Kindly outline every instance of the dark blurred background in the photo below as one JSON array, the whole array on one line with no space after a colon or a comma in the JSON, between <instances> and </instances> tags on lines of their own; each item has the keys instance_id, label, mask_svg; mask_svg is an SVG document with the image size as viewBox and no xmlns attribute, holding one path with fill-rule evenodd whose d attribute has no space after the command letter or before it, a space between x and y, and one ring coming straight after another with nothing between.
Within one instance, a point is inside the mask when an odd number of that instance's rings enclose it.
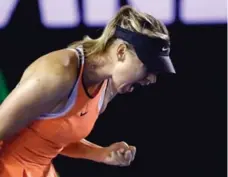
<instances>
[{"instance_id":1,"label":"dark blurred background","mask_svg":"<svg viewBox=\"0 0 228 177\"><path fill-rule=\"evenodd\" d=\"M108 166L84 160L72 159L61 156L57 157L54 161L55 166L61 177L122 177L126 176L137 177L226 177L227 156L226 129L227 122L226 111L227 76L226 72L227 60L227 39L226 4L225 0L165 0L125 1L111 0L107 1L85 0L66 0L62 1L48 0L32 1L10 0L0 0L0 46L1 50L0 67L2 78L0 84L2 95L6 95L6 86L10 90L14 88L21 76L24 69L37 58L42 55L57 49L63 48L70 43L76 40L80 40L85 34L95 38L100 35L105 23L118 9L122 5L129 3L153 15L166 23L171 35L172 48L171 55L177 72L176 76L159 76L157 84L145 88L141 88L130 94L119 96L112 101L104 114L102 114L88 140L106 146L117 141L125 141L138 147L136 158L130 167L123 168ZM5 86L1 84L5 80Z\"/></svg>"}]
</instances>

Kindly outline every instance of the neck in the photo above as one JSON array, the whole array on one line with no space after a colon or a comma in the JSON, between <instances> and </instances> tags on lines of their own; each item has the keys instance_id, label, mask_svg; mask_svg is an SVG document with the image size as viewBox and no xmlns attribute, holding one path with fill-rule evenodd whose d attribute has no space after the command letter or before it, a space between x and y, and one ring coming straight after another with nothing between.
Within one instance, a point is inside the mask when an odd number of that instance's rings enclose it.
<instances>
[{"instance_id":1,"label":"neck","mask_svg":"<svg viewBox=\"0 0 228 177\"><path fill-rule=\"evenodd\" d=\"M85 63L83 75L84 83L87 88L92 86L100 84L105 80L111 78L112 64L111 60L106 56L101 56L97 57L93 57L85 59Z\"/></svg>"},{"instance_id":2,"label":"neck","mask_svg":"<svg viewBox=\"0 0 228 177\"><path fill-rule=\"evenodd\" d=\"M109 79L107 91L109 93L108 98L109 96L108 100L111 101L117 94L117 90L115 90L112 82L112 79Z\"/></svg>"}]
</instances>

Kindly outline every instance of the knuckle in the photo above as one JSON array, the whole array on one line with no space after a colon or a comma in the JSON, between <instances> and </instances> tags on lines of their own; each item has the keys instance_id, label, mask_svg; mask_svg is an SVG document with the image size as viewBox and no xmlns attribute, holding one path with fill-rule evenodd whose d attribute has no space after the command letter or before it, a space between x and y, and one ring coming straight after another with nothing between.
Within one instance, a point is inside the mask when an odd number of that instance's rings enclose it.
<instances>
[{"instance_id":1,"label":"knuckle","mask_svg":"<svg viewBox=\"0 0 228 177\"><path fill-rule=\"evenodd\" d=\"M129 147L127 143L123 141L120 142L120 143L123 147L127 147L128 148Z\"/></svg>"}]
</instances>

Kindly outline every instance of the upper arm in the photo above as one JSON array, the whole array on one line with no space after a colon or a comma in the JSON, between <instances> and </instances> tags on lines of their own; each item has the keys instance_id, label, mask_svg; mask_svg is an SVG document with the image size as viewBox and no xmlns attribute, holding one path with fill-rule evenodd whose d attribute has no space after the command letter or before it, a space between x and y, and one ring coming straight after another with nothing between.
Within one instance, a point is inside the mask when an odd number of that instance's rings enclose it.
<instances>
[{"instance_id":1,"label":"upper arm","mask_svg":"<svg viewBox=\"0 0 228 177\"><path fill-rule=\"evenodd\" d=\"M74 73L75 71L71 68L70 64L66 66L60 62L55 61L50 58L55 56L47 54L46 59L40 59L44 61L36 66L34 71L29 76L22 78L18 85L8 96L0 106L0 140L12 135L27 125L33 120L42 114L52 110L56 104L62 99L67 96L73 86L74 81L75 77ZM28 68L28 72L25 71L24 75L29 72Z\"/></svg>"}]
</instances>

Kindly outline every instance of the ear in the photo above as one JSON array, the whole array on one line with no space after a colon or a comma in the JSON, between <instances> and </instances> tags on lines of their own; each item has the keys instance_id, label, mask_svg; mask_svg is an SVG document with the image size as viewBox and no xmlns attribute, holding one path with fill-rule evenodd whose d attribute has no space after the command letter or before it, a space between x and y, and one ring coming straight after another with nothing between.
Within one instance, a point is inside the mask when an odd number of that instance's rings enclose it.
<instances>
[{"instance_id":1,"label":"ear","mask_svg":"<svg viewBox=\"0 0 228 177\"><path fill-rule=\"evenodd\" d=\"M119 44L119 46L117 48L117 55L118 61L124 61L127 49L127 48L126 44Z\"/></svg>"}]
</instances>

